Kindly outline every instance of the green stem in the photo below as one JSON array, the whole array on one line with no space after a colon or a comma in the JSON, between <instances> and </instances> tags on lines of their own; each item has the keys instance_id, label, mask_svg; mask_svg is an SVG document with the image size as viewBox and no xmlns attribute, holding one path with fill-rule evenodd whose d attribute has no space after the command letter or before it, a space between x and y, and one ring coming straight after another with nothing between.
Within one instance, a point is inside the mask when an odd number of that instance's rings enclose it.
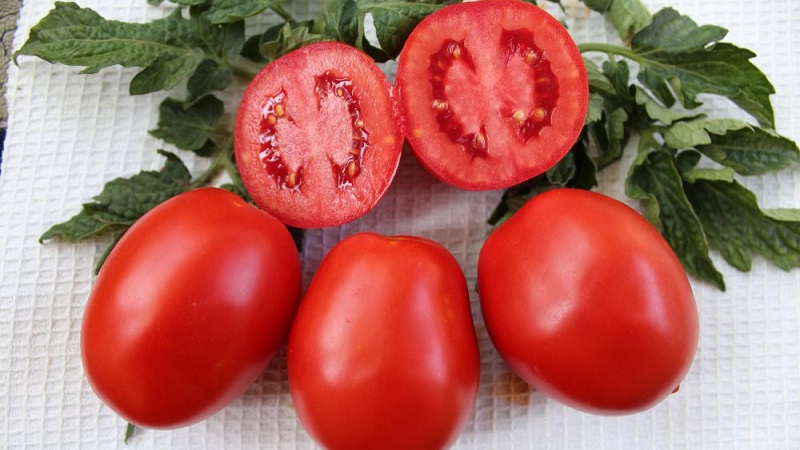
<instances>
[{"instance_id":1,"label":"green stem","mask_svg":"<svg viewBox=\"0 0 800 450\"><path fill-rule=\"evenodd\" d=\"M291 14L283 8L282 4L277 2L269 8L287 22L291 22L295 20Z\"/></svg>"},{"instance_id":2,"label":"green stem","mask_svg":"<svg viewBox=\"0 0 800 450\"><path fill-rule=\"evenodd\" d=\"M645 60L638 54L629 48L610 44L593 42L591 43L582 43L578 45L579 50L581 53L594 52L601 52L610 55L615 55L622 56L637 62L641 62Z\"/></svg>"},{"instance_id":3,"label":"green stem","mask_svg":"<svg viewBox=\"0 0 800 450\"><path fill-rule=\"evenodd\" d=\"M234 75L248 81L253 79L258 72L259 71L255 70L228 62L226 60L226 64L231 70Z\"/></svg>"},{"instance_id":4,"label":"green stem","mask_svg":"<svg viewBox=\"0 0 800 450\"><path fill-rule=\"evenodd\" d=\"M233 139L231 136L226 142L224 146L218 150L211 164L204 172L199 175L190 183L189 188L192 189L207 185L218 175L220 171L226 167L233 154Z\"/></svg>"},{"instance_id":5,"label":"green stem","mask_svg":"<svg viewBox=\"0 0 800 450\"><path fill-rule=\"evenodd\" d=\"M127 446L136 429L136 426L130 423L128 423L126 427L126 429L124 437L124 442Z\"/></svg>"}]
</instances>

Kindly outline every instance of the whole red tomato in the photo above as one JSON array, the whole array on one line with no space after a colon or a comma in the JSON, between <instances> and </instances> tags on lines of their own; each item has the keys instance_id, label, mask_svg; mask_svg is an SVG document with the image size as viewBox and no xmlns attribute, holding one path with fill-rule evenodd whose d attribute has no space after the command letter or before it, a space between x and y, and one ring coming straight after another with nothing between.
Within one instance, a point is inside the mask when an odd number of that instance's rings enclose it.
<instances>
[{"instance_id":1,"label":"whole red tomato","mask_svg":"<svg viewBox=\"0 0 800 450\"><path fill-rule=\"evenodd\" d=\"M131 227L113 249L99 272L86 306L81 333L81 346L84 368L90 384L100 399L125 419L136 425L151 428L171 428L189 425L217 412L245 391L266 367L286 338L299 300L301 282L299 256L287 228L273 217L249 205L236 195L218 188L203 188L182 194L164 202L146 214Z\"/></svg>"},{"instance_id":2,"label":"whole red tomato","mask_svg":"<svg viewBox=\"0 0 800 450\"><path fill-rule=\"evenodd\" d=\"M654 227L632 208L610 197L583 190L557 189L536 196L490 235L481 250L478 266L478 279L482 311L490 337L499 353L519 376L544 394L575 408L598 414L620 414L637 412L654 406L676 389L687 373L696 351L698 336L698 317L692 290L684 270L668 244Z\"/></svg>"},{"instance_id":3,"label":"whole red tomato","mask_svg":"<svg viewBox=\"0 0 800 450\"><path fill-rule=\"evenodd\" d=\"M333 248L323 261L303 298L290 334L287 358L290 390L299 419L312 438L327 449L438 449L448 447L456 440L473 409L479 383L479 353L464 276L457 262L445 248L429 240L413 237L387 237L366 233L349 237Z\"/></svg>"}]
</instances>

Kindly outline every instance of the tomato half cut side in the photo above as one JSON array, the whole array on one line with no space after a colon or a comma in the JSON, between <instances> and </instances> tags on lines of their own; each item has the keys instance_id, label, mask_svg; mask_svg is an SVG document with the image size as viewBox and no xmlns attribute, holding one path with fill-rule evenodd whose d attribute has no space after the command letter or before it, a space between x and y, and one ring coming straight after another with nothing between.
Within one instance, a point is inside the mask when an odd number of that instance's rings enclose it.
<instances>
[{"instance_id":1,"label":"tomato half cut side","mask_svg":"<svg viewBox=\"0 0 800 450\"><path fill-rule=\"evenodd\" d=\"M390 84L376 64L363 52L345 44L328 42L309 45L277 59L263 68L245 90L236 117L234 144L237 164L245 186L257 205L288 225L305 228L334 226L354 220L371 210L385 193L396 172L404 140L396 122Z\"/></svg>"},{"instance_id":2,"label":"tomato half cut side","mask_svg":"<svg viewBox=\"0 0 800 450\"><path fill-rule=\"evenodd\" d=\"M487 0L450 5L426 17L410 35L399 57L396 84L405 135L419 160L430 172L443 181L463 189L484 190L506 188L542 173L557 163L572 147L584 123L588 102L588 79L580 51L564 27L544 10L530 4L515 0Z\"/></svg>"}]
</instances>

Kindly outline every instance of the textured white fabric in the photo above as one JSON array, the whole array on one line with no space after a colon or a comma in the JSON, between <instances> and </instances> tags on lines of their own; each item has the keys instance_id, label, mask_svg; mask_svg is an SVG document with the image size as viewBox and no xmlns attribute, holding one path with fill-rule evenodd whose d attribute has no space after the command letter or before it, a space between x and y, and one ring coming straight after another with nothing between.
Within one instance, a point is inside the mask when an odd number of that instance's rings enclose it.
<instances>
[{"instance_id":1,"label":"textured white fabric","mask_svg":"<svg viewBox=\"0 0 800 450\"><path fill-rule=\"evenodd\" d=\"M52 224L66 220L110 179L160 167L163 161L155 150L164 145L146 132L156 126L158 104L166 93L129 97L126 86L136 70L112 67L93 75L78 75L79 68L52 65L28 56L10 67L8 99L10 114L0 187L0 447L147 448L315 448L295 416L289 394L283 353L242 397L218 414L192 427L171 431L139 431L128 447L121 442L126 423L99 402L84 379L78 350L82 311L92 283L92 266L107 242L38 244L37 239ZM481 385L474 413L456 447L472 449L595 449L800 448L800 271L784 272L756 257L751 273L739 273L714 256L729 286L724 293L704 283L694 282L701 322L700 344L696 359L679 392L649 412L623 417L597 417L568 409L516 382L489 342L477 308L477 293L471 293L482 355ZM419 235L442 242L461 263L470 286L475 286L477 253L489 230L485 222L501 192L468 192L449 187L431 178L410 155L405 155L389 193L372 213L344 227L308 231L302 256L306 283L324 255L342 237L361 231ZM668 5L702 23L715 23L731 30L726 40L757 52L756 61L778 89L773 99L779 132L800 140L800 45L800 3L796 0L648 0L651 12ZM757 193L764 207L800 207L800 170L741 180ZM94 8L106 17L139 22L163 16L166 8L149 7L144 0L83 0L80 5ZM565 1L570 28L579 42L615 39L613 30L575 0ZM25 41L29 30L53 5L49 0L26 0L14 41L15 49ZM626 165L618 164L603 172L600 191L634 204L621 193ZM300 16L317 10L320 5L297 0L289 6ZM715 111L729 111L728 102L709 100ZM193 171L205 164L182 154ZM225 98L232 112L236 97ZM558 6L546 4L556 14Z\"/></svg>"}]
</instances>

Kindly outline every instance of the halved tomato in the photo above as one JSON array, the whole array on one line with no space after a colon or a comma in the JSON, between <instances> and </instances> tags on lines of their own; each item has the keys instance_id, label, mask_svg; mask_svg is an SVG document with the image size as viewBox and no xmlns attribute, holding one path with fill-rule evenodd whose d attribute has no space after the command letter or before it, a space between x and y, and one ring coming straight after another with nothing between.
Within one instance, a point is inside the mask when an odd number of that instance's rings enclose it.
<instances>
[{"instance_id":1,"label":"halved tomato","mask_svg":"<svg viewBox=\"0 0 800 450\"><path fill-rule=\"evenodd\" d=\"M545 11L533 5L516 0L486 0L447 6L425 18L410 35L399 57L396 81L405 134L419 160L433 174L451 185L472 190L487 190L505 188L533 177L549 169L567 153L577 138L584 123L588 100L588 82L585 66L578 48L563 25Z\"/></svg>"},{"instance_id":2,"label":"halved tomato","mask_svg":"<svg viewBox=\"0 0 800 450\"><path fill-rule=\"evenodd\" d=\"M397 169L404 139L395 118L390 82L368 55L353 47L339 43L327 42L309 45L277 59L263 68L246 88L236 118L234 141L237 164L246 188L257 205L288 225L305 228L333 226L348 222L362 216L376 205L390 184Z\"/></svg>"}]
</instances>

